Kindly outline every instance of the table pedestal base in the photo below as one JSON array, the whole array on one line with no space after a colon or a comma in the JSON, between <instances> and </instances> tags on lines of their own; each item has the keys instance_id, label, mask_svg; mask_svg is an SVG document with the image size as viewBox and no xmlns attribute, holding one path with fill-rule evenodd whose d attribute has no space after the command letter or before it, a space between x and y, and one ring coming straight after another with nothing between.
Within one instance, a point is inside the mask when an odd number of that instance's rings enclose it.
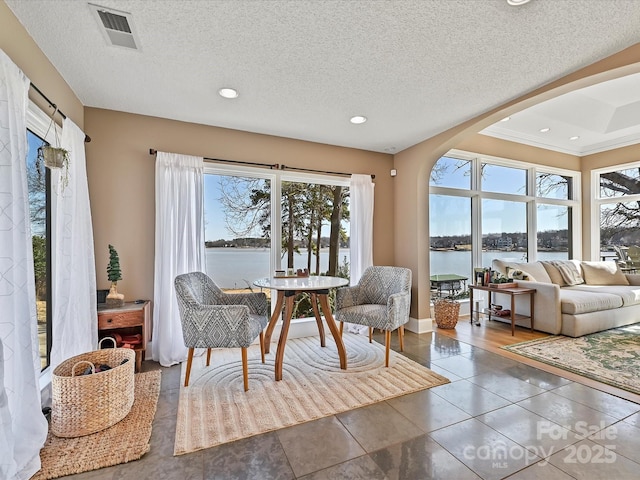
<instances>
[{"instance_id":1,"label":"table pedestal base","mask_svg":"<svg viewBox=\"0 0 640 480\"><path fill-rule=\"evenodd\" d=\"M265 352L269 354L270 348L270 343L272 335L284 304L284 316L276 353L275 366L275 381L282 380L282 370L285 347L292 316L294 299L297 293L303 293L299 291L290 291L278 290L277 295L276 305L265 333ZM340 369L347 369L347 364L346 351L341 336L331 312L328 300L328 290L320 290L316 291L309 291L312 305L319 333L321 346L325 348L325 334L320 313L321 309L328 327L335 341L340 359ZM318 307L318 301L320 305L320 309Z\"/></svg>"}]
</instances>

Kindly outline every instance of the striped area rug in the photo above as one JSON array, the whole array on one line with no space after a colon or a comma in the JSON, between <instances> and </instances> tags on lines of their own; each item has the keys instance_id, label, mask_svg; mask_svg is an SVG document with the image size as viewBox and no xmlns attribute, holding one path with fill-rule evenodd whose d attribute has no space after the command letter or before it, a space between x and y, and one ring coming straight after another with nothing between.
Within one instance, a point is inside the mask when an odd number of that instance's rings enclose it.
<instances>
[{"instance_id":1,"label":"striped area rug","mask_svg":"<svg viewBox=\"0 0 640 480\"><path fill-rule=\"evenodd\" d=\"M326 348L321 348L318 337L308 337L289 340L286 346L283 369L283 381L275 382L274 375L275 343L271 345L271 353L266 356L266 364L261 364L258 345L249 348L249 391L244 393L240 349L217 349L212 352L211 366L205 367L206 355L194 358L189 387L183 387L186 361L182 370L174 454L179 455L331 415L409 393L448 383L448 379L392 351L389 368L384 367L384 346L375 342L370 344L366 336L345 333L343 338L347 354L347 370L340 370L336 346L330 334L326 338Z\"/></svg>"}]
</instances>

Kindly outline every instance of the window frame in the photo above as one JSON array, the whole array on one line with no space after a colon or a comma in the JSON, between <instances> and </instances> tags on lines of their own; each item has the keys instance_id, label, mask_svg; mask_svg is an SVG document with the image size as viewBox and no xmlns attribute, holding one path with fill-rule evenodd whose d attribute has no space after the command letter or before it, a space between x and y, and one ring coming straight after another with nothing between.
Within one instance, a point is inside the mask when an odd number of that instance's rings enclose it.
<instances>
[{"instance_id":1,"label":"window frame","mask_svg":"<svg viewBox=\"0 0 640 480\"><path fill-rule=\"evenodd\" d=\"M270 233L272 245L281 245L282 241L281 220L281 202L276 200L282 196L282 181L292 182L311 183L329 185L350 186L350 180L342 176L282 170L272 170L262 167L227 165L219 163L205 161L204 168L204 174L231 176L240 176L264 179L271 181L271 209L270 214L272 219L277 219L277 221L272 221ZM270 272L281 269L281 255L277 249L271 248L270 255Z\"/></svg>"},{"instance_id":2,"label":"window frame","mask_svg":"<svg viewBox=\"0 0 640 480\"><path fill-rule=\"evenodd\" d=\"M471 172L472 178L470 190L447 187L440 187L429 184L429 194L445 195L471 198L472 268L482 267L482 230L481 226L482 214L482 199L522 202L526 204L527 220L527 261L535 261L537 257L537 205L544 204L567 206L571 216L569 220L569 228L572 234L570 240L569 250L572 258L582 258L582 242L581 213L582 207L581 192L581 172L577 171L542 165L510 159L460 150L452 149L441 156L471 161ZM526 194L509 194L485 191L481 191L481 167L484 163L493 165L526 170ZM570 199L560 199L537 196L536 181L537 173L549 173L571 178L572 185L569 193Z\"/></svg>"},{"instance_id":3,"label":"window frame","mask_svg":"<svg viewBox=\"0 0 640 480\"><path fill-rule=\"evenodd\" d=\"M591 258L598 259L601 257L601 231L600 216L602 204L610 204L634 202L640 202L640 194L616 197L601 197L600 177L603 173L607 173L635 168L640 168L640 161L630 162L591 170L591 195L592 201L591 216Z\"/></svg>"},{"instance_id":4,"label":"window frame","mask_svg":"<svg viewBox=\"0 0 640 480\"><path fill-rule=\"evenodd\" d=\"M55 212L51 207L50 199L53 191L51 187L51 175L49 169L45 167L47 200L46 205L46 253L47 271L46 275L47 287L46 299L47 303L47 323L46 327L47 349L47 366L40 373L40 383L41 387L49 382L51 374L50 357L52 345L52 321L55 301L53 297L52 268L55 257L55 239L53 234L56 225ZM28 101L26 121L27 130L51 145L55 145L56 137L61 138L62 128L56 123L51 124L51 117L47 114L31 100Z\"/></svg>"}]
</instances>

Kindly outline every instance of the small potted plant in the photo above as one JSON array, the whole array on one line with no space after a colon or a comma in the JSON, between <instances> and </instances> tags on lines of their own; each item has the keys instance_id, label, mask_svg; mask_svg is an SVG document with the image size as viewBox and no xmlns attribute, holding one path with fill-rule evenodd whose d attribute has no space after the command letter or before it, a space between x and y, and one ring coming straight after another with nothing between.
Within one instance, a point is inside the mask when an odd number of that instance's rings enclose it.
<instances>
[{"instance_id":1,"label":"small potted plant","mask_svg":"<svg viewBox=\"0 0 640 480\"><path fill-rule=\"evenodd\" d=\"M56 147L49 145L42 145L38 150L38 157L44 161L44 165L50 169L68 167L69 161L69 151L60 147Z\"/></svg>"},{"instance_id":2,"label":"small potted plant","mask_svg":"<svg viewBox=\"0 0 640 480\"><path fill-rule=\"evenodd\" d=\"M69 151L63 148L49 145L43 145L38 148L37 157L37 162L44 165L50 169L62 169L61 180L62 189L68 185L69 178L68 174L69 164Z\"/></svg>"},{"instance_id":3,"label":"small potted plant","mask_svg":"<svg viewBox=\"0 0 640 480\"><path fill-rule=\"evenodd\" d=\"M120 266L119 257L117 252L113 246L110 244L108 245L110 256L110 260L107 269L108 279L111 283L110 291L106 298L106 304L110 307L119 307L124 305L124 295L117 292L117 282L122 279L122 274Z\"/></svg>"},{"instance_id":4,"label":"small potted plant","mask_svg":"<svg viewBox=\"0 0 640 480\"><path fill-rule=\"evenodd\" d=\"M47 144L43 144L38 148L36 161L38 170L41 173L41 164L50 169L62 169L60 180L62 189L67 187L69 180L69 161L70 163L69 151L61 147ZM53 120L54 111L49 127L45 136L46 137L52 126L54 127L55 141L56 145L59 145L58 133Z\"/></svg>"}]
</instances>

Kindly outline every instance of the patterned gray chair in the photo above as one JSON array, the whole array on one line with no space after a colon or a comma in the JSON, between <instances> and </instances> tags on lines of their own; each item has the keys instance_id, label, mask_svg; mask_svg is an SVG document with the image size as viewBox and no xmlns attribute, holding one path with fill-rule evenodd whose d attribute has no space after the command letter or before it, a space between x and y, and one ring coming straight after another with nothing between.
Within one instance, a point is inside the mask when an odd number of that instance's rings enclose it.
<instances>
[{"instance_id":1,"label":"patterned gray chair","mask_svg":"<svg viewBox=\"0 0 640 480\"><path fill-rule=\"evenodd\" d=\"M265 293L248 293L226 294L203 272L193 272L177 276L174 282L181 319L185 346L189 348L185 381L185 387L188 386L194 348L207 348L207 367L210 363L211 348L225 348L240 347L242 351L244 390L248 389L247 349L259 335L262 363L265 363L263 331L267 324L267 302Z\"/></svg>"},{"instance_id":2,"label":"patterned gray chair","mask_svg":"<svg viewBox=\"0 0 640 480\"><path fill-rule=\"evenodd\" d=\"M371 266L364 271L357 285L337 289L335 318L340 322L340 331L342 332L344 322L367 326L369 327L369 339L370 343L373 327L385 331L385 345L386 349L385 366L389 367L389 356L391 333L395 328L399 330L400 349L403 351L404 324L409 321L411 294L412 273L410 269L400 267L384 266Z\"/></svg>"}]
</instances>

